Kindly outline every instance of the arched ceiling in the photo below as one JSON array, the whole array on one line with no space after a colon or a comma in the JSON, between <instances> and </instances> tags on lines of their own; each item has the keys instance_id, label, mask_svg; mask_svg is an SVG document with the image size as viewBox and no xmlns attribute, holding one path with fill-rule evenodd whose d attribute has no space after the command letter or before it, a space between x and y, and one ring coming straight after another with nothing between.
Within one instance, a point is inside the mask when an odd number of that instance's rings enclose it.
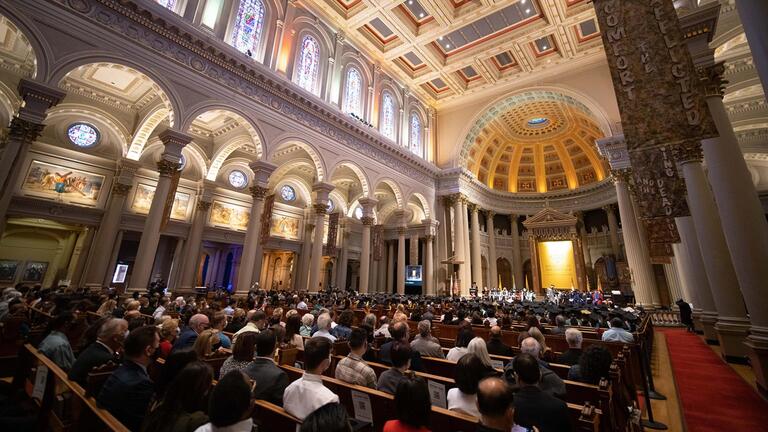
<instances>
[{"instance_id":1,"label":"arched ceiling","mask_svg":"<svg viewBox=\"0 0 768 432\"><path fill-rule=\"evenodd\" d=\"M503 107L492 107L488 111L494 114L477 134L467 154L466 167L482 183L493 189L510 192L529 193L540 193L563 190L572 190L604 179L607 171L605 163L595 148L595 140L604 136L596 120L584 105L572 102L571 98L531 98L524 98L512 104L503 103Z\"/></svg>"},{"instance_id":2,"label":"arched ceiling","mask_svg":"<svg viewBox=\"0 0 768 432\"><path fill-rule=\"evenodd\" d=\"M32 47L24 34L10 21L5 17L0 15L0 68L9 70L15 74L30 78L34 76L36 67L36 59Z\"/></svg>"}]
</instances>

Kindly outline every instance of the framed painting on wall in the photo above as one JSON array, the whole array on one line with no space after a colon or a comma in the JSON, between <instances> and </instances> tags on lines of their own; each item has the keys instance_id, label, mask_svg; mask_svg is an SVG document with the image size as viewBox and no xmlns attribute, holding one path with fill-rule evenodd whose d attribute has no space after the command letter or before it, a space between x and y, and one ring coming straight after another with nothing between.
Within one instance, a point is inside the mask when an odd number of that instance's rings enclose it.
<instances>
[{"instance_id":1,"label":"framed painting on wall","mask_svg":"<svg viewBox=\"0 0 768 432\"><path fill-rule=\"evenodd\" d=\"M48 262L27 261L25 266L22 278L22 282L29 283L42 283L46 273L48 265Z\"/></svg>"},{"instance_id":2,"label":"framed painting on wall","mask_svg":"<svg viewBox=\"0 0 768 432\"><path fill-rule=\"evenodd\" d=\"M16 275L18 271L19 263L18 261L6 260L0 260L0 283L11 283L15 282Z\"/></svg>"},{"instance_id":3,"label":"framed painting on wall","mask_svg":"<svg viewBox=\"0 0 768 432\"><path fill-rule=\"evenodd\" d=\"M239 230L247 230L248 223L250 214L248 209L245 207L214 200L212 206L210 216L210 223L215 226L220 226L227 227Z\"/></svg>"},{"instance_id":4,"label":"framed painting on wall","mask_svg":"<svg viewBox=\"0 0 768 432\"><path fill-rule=\"evenodd\" d=\"M138 183L131 207L133 211L139 214L145 214L149 213L151 205L155 192L155 187L150 185ZM186 193L177 191L174 197L174 201L170 217L171 219L180 220L187 220L191 195Z\"/></svg>"},{"instance_id":5,"label":"framed painting on wall","mask_svg":"<svg viewBox=\"0 0 768 432\"><path fill-rule=\"evenodd\" d=\"M299 219L295 217L290 216L274 215L271 221L270 236L294 240L299 240Z\"/></svg>"},{"instance_id":6,"label":"framed painting on wall","mask_svg":"<svg viewBox=\"0 0 768 432\"><path fill-rule=\"evenodd\" d=\"M101 175L39 161L33 159L22 186L22 192L27 195L53 199L64 202L96 207L104 183L105 177Z\"/></svg>"}]
</instances>

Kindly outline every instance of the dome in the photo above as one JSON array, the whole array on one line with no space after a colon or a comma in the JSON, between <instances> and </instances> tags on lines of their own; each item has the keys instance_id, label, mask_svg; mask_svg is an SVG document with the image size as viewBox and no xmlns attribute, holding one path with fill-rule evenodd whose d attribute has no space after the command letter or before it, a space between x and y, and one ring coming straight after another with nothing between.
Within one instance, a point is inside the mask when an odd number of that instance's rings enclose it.
<instances>
[{"instance_id":1,"label":"dome","mask_svg":"<svg viewBox=\"0 0 768 432\"><path fill-rule=\"evenodd\" d=\"M506 99L488 109L478 121L466 155L466 167L478 180L492 189L516 193L540 193L575 189L604 179L608 168L595 147L595 141L604 135L594 116L586 106L569 96L551 92L530 92Z\"/></svg>"}]
</instances>

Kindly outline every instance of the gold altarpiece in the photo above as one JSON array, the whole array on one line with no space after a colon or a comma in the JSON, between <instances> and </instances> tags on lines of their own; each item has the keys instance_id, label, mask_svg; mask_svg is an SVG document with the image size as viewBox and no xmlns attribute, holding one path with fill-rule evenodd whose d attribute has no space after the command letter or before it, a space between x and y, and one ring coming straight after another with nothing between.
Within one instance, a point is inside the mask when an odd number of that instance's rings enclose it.
<instances>
[{"instance_id":1,"label":"gold altarpiece","mask_svg":"<svg viewBox=\"0 0 768 432\"><path fill-rule=\"evenodd\" d=\"M577 228L578 220L575 216L557 211L551 208L546 208L535 215L525 220L523 224L528 231L528 235L531 258L531 267L533 275L533 286L536 294L542 294L542 286L554 285L558 289L568 289L573 288L583 291L587 289L586 282L582 244Z\"/></svg>"}]
</instances>

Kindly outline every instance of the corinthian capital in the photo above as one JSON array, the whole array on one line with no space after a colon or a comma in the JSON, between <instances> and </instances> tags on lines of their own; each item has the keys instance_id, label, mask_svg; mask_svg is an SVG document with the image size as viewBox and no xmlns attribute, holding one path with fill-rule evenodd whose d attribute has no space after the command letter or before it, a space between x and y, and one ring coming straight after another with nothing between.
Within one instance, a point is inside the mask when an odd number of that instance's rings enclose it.
<instances>
[{"instance_id":1,"label":"corinthian capital","mask_svg":"<svg viewBox=\"0 0 768 432\"><path fill-rule=\"evenodd\" d=\"M259 200L263 200L266 196L269 190L268 188L260 186L250 186L249 190L253 198L254 199Z\"/></svg>"},{"instance_id":2,"label":"corinthian capital","mask_svg":"<svg viewBox=\"0 0 768 432\"><path fill-rule=\"evenodd\" d=\"M724 95L725 86L729 82L722 77L725 71L724 62L718 62L713 65L699 69L698 72L702 84L705 97L709 97L714 96L722 98Z\"/></svg>"}]
</instances>

